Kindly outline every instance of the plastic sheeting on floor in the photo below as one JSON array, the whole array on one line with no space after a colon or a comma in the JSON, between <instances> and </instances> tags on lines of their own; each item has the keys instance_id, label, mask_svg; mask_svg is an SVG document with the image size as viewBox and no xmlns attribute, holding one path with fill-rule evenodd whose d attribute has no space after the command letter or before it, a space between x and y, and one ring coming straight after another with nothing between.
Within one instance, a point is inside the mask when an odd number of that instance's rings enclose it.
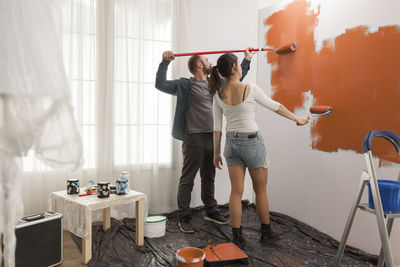
<instances>
[{"instance_id":1,"label":"plastic sheeting on floor","mask_svg":"<svg viewBox=\"0 0 400 267\"><path fill-rule=\"evenodd\" d=\"M165 237L145 239L145 245L141 247L135 246L135 224L134 219L124 219L122 223L113 219L109 230L103 233L101 224L93 227L93 246L92 258L88 266L93 267L103 267L142 266L146 267L155 266L178 266L175 257L176 251L185 247L197 247L202 248L209 244L225 243L231 241L231 225L219 225L203 220L205 213L204 208L200 207L193 210L193 224L197 231L194 235L181 233L177 225L177 212L168 214L168 224ZM249 266L329 266L332 262L339 243L327 235L291 217L271 211L271 224L274 230L283 232L281 240L272 242L267 246L262 246L259 240L260 234L259 230L260 224L256 214L254 204L243 201L243 210L242 225L247 245L244 251L249 257ZM377 266L377 256L371 255L357 249L346 247L341 266ZM229 213L227 204L220 207L220 212L228 217ZM80 246L80 238L73 236L74 241Z\"/></svg>"}]
</instances>

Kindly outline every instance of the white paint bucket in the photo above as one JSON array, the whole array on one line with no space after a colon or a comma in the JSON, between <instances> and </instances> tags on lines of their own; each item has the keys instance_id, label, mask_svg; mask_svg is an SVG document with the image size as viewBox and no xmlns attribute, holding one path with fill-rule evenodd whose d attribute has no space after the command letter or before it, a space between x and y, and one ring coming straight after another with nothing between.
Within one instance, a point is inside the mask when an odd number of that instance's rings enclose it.
<instances>
[{"instance_id":1,"label":"white paint bucket","mask_svg":"<svg viewBox=\"0 0 400 267\"><path fill-rule=\"evenodd\" d=\"M150 238L161 237L165 235L165 233L167 217L162 215L152 215L147 217L147 219L145 223L144 232L144 236Z\"/></svg>"}]
</instances>

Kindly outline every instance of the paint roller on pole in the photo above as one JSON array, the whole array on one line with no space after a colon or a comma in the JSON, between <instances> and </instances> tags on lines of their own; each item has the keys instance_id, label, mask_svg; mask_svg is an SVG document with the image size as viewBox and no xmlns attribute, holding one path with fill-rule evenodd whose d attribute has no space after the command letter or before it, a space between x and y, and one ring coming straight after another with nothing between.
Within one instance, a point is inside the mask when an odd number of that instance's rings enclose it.
<instances>
[{"instance_id":1,"label":"paint roller on pole","mask_svg":"<svg viewBox=\"0 0 400 267\"><path fill-rule=\"evenodd\" d=\"M333 112L333 108L329 106L313 106L310 108L310 112L312 115L307 117L308 120L312 119L311 118L311 116L316 117L320 116L327 115L331 114ZM299 122L298 124L297 122L297 126L300 126Z\"/></svg>"},{"instance_id":2,"label":"paint roller on pole","mask_svg":"<svg viewBox=\"0 0 400 267\"><path fill-rule=\"evenodd\" d=\"M285 46L283 46L279 48L254 48L247 50L250 52L255 52L264 51L273 52L279 55L290 53L296 51L296 43L292 43ZM215 54L234 53L245 52L246 50L241 49L243 50L225 50L213 51L197 52L181 53L177 53L173 55L176 57L187 56L200 55Z\"/></svg>"}]
</instances>

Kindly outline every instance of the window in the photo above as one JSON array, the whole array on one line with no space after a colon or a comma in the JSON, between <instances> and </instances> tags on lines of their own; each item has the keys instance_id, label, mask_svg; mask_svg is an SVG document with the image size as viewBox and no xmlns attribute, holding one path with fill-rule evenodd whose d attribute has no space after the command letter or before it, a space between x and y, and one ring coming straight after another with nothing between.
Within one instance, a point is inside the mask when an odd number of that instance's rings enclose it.
<instances>
[{"instance_id":1,"label":"window","mask_svg":"<svg viewBox=\"0 0 400 267\"><path fill-rule=\"evenodd\" d=\"M154 87L155 74L161 59L162 51L171 49L172 23L172 0L116 0L107 2L103 0L63 0L59 2L62 8L62 43L64 62L68 80L70 85L75 118L83 140L85 163L83 169L96 168L96 153L113 153L113 166L122 165L145 164L171 164L172 160L171 119L172 112L171 97L158 91ZM112 122L106 127L112 134L114 140L110 140L113 145L112 151L105 151L97 146L98 128L96 122L99 118L98 91L103 80L96 80L98 64L109 64L109 60L113 60L114 69L107 69L108 73L107 77L113 80L113 88L101 87L112 91L113 99L106 99L101 102L111 101L110 105L114 114ZM99 39L97 27L110 27L104 24L97 25L97 21L105 14L96 13L100 11L99 5L113 5L114 10L105 8L106 16L115 18L110 22L114 24L113 31L114 49L98 55L98 42L107 41ZM23 161L23 171L44 171L49 169L36 159L31 151ZM103 38L108 38L110 34L105 34Z\"/></svg>"},{"instance_id":2,"label":"window","mask_svg":"<svg viewBox=\"0 0 400 267\"><path fill-rule=\"evenodd\" d=\"M114 100L114 165L139 164L149 164L153 163L170 164L172 159L170 127L171 117L171 97L154 89L154 82L156 71L161 60L162 51L171 50L172 6L172 0L117 0L115 4L114 21L115 21L114 34L115 67Z\"/></svg>"}]
</instances>

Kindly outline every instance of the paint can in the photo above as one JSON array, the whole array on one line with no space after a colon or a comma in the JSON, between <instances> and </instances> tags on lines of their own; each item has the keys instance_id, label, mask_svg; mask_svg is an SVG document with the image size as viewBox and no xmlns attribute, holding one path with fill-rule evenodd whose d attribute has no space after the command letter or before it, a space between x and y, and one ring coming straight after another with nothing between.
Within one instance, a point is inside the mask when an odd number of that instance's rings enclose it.
<instances>
[{"instance_id":1,"label":"paint can","mask_svg":"<svg viewBox=\"0 0 400 267\"><path fill-rule=\"evenodd\" d=\"M80 188L79 179L68 179L67 182L67 194L79 194L80 190Z\"/></svg>"},{"instance_id":2,"label":"paint can","mask_svg":"<svg viewBox=\"0 0 400 267\"><path fill-rule=\"evenodd\" d=\"M117 195L124 195L128 193L129 191L129 183L128 185L129 172L124 170L120 172L120 178L117 180L116 185L116 191Z\"/></svg>"},{"instance_id":3,"label":"paint can","mask_svg":"<svg viewBox=\"0 0 400 267\"><path fill-rule=\"evenodd\" d=\"M177 251L176 256L177 261L178 259L178 267L203 267L203 262L205 258L205 254L203 250L197 248L189 247L188 248L184 248Z\"/></svg>"},{"instance_id":4,"label":"paint can","mask_svg":"<svg viewBox=\"0 0 400 267\"><path fill-rule=\"evenodd\" d=\"M128 180L124 178L119 178L116 182L116 194L119 195L123 195L127 194L129 190L128 187Z\"/></svg>"},{"instance_id":5,"label":"paint can","mask_svg":"<svg viewBox=\"0 0 400 267\"><path fill-rule=\"evenodd\" d=\"M110 186L109 182L98 182L97 185L97 194L98 198L108 198L110 195Z\"/></svg>"},{"instance_id":6,"label":"paint can","mask_svg":"<svg viewBox=\"0 0 400 267\"><path fill-rule=\"evenodd\" d=\"M161 237L165 235L167 217L162 215L152 215L147 217L144 227L144 236L150 238Z\"/></svg>"}]
</instances>

